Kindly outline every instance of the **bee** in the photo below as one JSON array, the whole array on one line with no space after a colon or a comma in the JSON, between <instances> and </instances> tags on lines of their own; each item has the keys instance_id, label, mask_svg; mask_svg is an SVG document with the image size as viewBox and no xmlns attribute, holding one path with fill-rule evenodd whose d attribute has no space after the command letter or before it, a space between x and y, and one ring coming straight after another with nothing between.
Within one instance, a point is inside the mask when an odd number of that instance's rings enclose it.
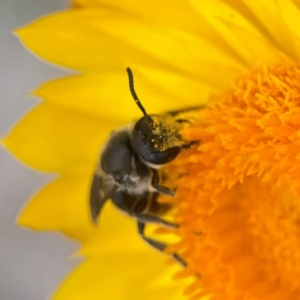
<instances>
[{"instance_id":1,"label":"bee","mask_svg":"<svg viewBox=\"0 0 300 300\"><path fill-rule=\"evenodd\" d=\"M127 68L130 92L137 105L143 114L142 118L125 126L119 128L112 132L102 150L97 168L93 178L90 194L90 208L93 221L97 225L97 219L105 202L109 200L119 209L137 220L138 233L144 241L156 249L163 252L168 245L145 236L145 228L147 224L152 223L173 228L179 227L178 225L165 220L160 216L170 208L168 204L157 201L159 195L163 194L173 197L175 193L174 189L162 185L159 170L160 167L172 161L178 156L182 149L190 147L191 143L184 142L179 132L185 124L189 124L189 121L181 117L181 111L175 111L163 114L148 114L139 99L135 91L133 76L131 69ZM185 261L175 252L172 256L182 265L186 266Z\"/></svg>"}]
</instances>

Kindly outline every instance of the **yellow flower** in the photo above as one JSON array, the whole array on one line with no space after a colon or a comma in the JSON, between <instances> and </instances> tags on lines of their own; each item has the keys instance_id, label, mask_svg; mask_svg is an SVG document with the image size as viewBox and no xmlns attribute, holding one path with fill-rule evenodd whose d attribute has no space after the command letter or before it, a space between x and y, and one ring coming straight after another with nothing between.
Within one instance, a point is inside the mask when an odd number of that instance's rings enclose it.
<instances>
[{"instance_id":1,"label":"yellow flower","mask_svg":"<svg viewBox=\"0 0 300 300\"><path fill-rule=\"evenodd\" d=\"M73 0L74 9L47 16L17 31L24 44L36 54L50 62L79 71L77 74L47 82L32 93L45 100L17 124L5 140L6 147L23 162L35 168L60 174L59 178L43 189L33 198L20 216L19 223L40 230L58 230L82 242L80 253L88 258L76 269L54 295L55 300L78 299L184 299L190 296L194 299L233 300L293 300L300 299L300 241L299 172L300 132L300 20L299 1L285 0L271 1L234 0L174 1ZM111 130L141 116L129 94L125 69L129 66L134 70L138 93L148 111L154 113L208 103L199 113L196 123L181 133L188 141L201 140L198 144L183 153L165 169L171 174L186 174L177 180L178 189L175 198L160 197L177 208L173 220L181 226L175 231L180 240L166 249L181 255L187 263L186 269L164 265L164 258L138 240L133 220L122 218L109 204L104 210L99 228L95 228L91 221L87 199L100 148ZM171 280L171 275L177 269L177 277L185 280ZM186 286L185 297L180 291Z\"/></svg>"}]
</instances>

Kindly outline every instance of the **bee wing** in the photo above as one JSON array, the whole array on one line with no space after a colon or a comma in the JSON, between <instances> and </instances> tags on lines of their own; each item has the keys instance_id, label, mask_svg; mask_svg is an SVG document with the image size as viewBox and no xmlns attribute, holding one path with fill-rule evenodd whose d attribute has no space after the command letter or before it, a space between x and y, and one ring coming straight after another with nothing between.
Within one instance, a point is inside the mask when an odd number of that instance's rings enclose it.
<instances>
[{"instance_id":1,"label":"bee wing","mask_svg":"<svg viewBox=\"0 0 300 300\"><path fill-rule=\"evenodd\" d=\"M90 207L92 218L94 223L97 224L97 219L100 213L103 206L107 200L109 200L114 189L114 185L112 182L108 182L106 179L104 174L100 175L96 173L94 176L92 183L90 194Z\"/></svg>"}]
</instances>

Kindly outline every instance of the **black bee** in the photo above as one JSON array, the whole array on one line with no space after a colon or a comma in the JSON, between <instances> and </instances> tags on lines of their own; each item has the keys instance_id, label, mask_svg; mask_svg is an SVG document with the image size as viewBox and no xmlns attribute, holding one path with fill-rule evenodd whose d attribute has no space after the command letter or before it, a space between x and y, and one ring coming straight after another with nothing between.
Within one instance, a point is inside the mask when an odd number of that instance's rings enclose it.
<instances>
[{"instance_id":1,"label":"black bee","mask_svg":"<svg viewBox=\"0 0 300 300\"><path fill-rule=\"evenodd\" d=\"M134 89L133 76L132 71L127 67L130 91L136 103L144 116L136 122L131 123L112 132L107 142L103 147L99 162L92 183L90 197L90 207L93 221L97 224L97 218L105 202L110 199L116 207L136 219L140 236L149 244L160 251L164 251L167 245L147 237L144 234L146 224L152 223L175 228L178 226L159 217L170 207L166 204L160 203L157 200L159 194L165 194L173 197L175 192L171 189L160 184L161 179L158 170L162 166L174 160L183 148L191 146L183 141L179 133L180 129L190 121L180 118L181 111L176 111L169 113L157 115L148 115L137 96ZM176 253L172 256L184 266L187 264Z\"/></svg>"}]
</instances>

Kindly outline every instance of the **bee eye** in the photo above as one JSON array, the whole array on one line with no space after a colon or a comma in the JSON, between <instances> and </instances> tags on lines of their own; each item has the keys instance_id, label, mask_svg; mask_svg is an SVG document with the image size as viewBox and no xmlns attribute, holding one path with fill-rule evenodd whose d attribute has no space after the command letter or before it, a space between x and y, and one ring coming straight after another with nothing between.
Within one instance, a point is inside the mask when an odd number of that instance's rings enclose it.
<instances>
[{"instance_id":1,"label":"bee eye","mask_svg":"<svg viewBox=\"0 0 300 300\"><path fill-rule=\"evenodd\" d=\"M161 165L159 164L164 164L169 162L173 160L177 157L180 152L180 147L171 147L173 148L169 148L165 151L159 152L152 152L150 156L150 159L151 163Z\"/></svg>"},{"instance_id":2,"label":"bee eye","mask_svg":"<svg viewBox=\"0 0 300 300\"><path fill-rule=\"evenodd\" d=\"M152 130L151 125L153 126L145 116L136 123L133 132L133 140L135 148L139 156L147 163L155 164L156 165L160 165L165 164L173 160L180 152L180 148L178 147L167 148L167 149L163 151L159 150L163 147L160 147L167 142L167 136L162 137L153 134Z\"/></svg>"},{"instance_id":3,"label":"bee eye","mask_svg":"<svg viewBox=\"0 0 300 300\"><path fill-rule=\"evenodd\" d=\"M148 136L144 134L142 137L141 142L142 145L145 146L148 144Z\"/></svg>"}]
</instances>

